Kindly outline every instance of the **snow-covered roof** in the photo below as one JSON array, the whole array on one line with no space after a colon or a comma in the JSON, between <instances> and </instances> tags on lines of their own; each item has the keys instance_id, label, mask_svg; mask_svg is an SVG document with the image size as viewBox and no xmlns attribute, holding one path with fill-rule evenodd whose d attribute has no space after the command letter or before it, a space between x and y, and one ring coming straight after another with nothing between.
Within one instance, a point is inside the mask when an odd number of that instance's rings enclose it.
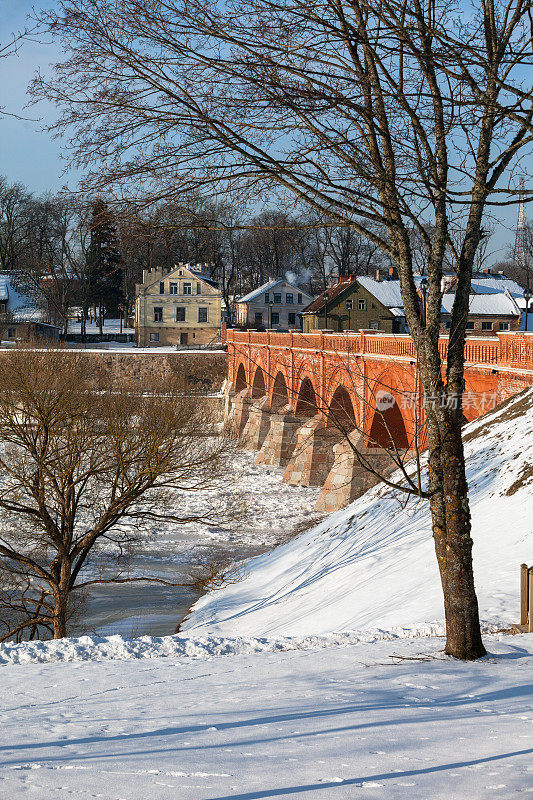
<instances>
[{"instance_id":1,"label":"snow-covered roof","mask_svg":"<svg viewBox=\"0 0 533 800\"><path fill-rule=\"evenodd\" d=\"M43 312L38 307L33 297L24 293L17 281L16 276L10 273L0 273L0 301L7 302L7 312L13 315L14 321L41 321L43 318Z\"/></svg>"},{"instance_id":2,"label":"snow-covered roof","mask_svg":"<svg viewBox=\"0 0 533 800\"><path fill-rule=\"evenodd\" d=\"M397 280L390 280L378 281L367 276L362 276L357 278L357 282L368 291L383 305L389 308L403 308L403 303L400 290L400 282Z\"/></svg>"},{"instance_id":3,"label":"snow-covered roof","mask_svg":"<svg viewBox=\"0 0 533 800\"><path fill-rule=\"evenodd\" d=\"M523 294L522 288L515 282L503 276L483 276L475 277L472 283L472 290L469 307L470 313L480 315L519 315L519 309L517 301ZM396 316L404 316L399 280L377 281L365 275L357 279L359 283ZM442 304L442 313L450 313L455 294L451 292L443 295ZM416 276L415 283L419 284L422 278Z\"/></svg>"},{"instance_id":4,"label":"snow-covered roof","mask_svg":"<svg viewBox=\"0 0 533 800\"><path fill-rule=\"evenodd\" d=\"M263 294L270 291L283 284L285 284L294 289L299 293L303 294L307 298L311 298L311 296L296 285L285 279L279 279L267 283L239 298L237 298L236 302L241 303L245 303L253 301Z\"/></svg>"},{"instance_id":5,"label":"snow-covered roof","mask_svg":"<svg viewBox=\"0 0 533 800\"><path fill-rule=\"evenodd\" d=\"M511 295L504 292L482 294L472 294L470 297L469 308L469 312L476 315L497 316L518 316L520 311L514 299ZM443 295L442 301L442 313L451 313L455 295L451 293Z\"/></svg>"},{"instance_id":6,"label":"snow-covered roof","mask_svg":"<svg viewBox=\"0 0 533 800\"><path fill-rule=\"evenodd\" d=\"M25 306L17 308L12 314L13 322L43 322L45 315L41 309L30 306Z\"/></svg>"},{"instance_id":7,"label":"snow-covered roof","mask_svg":"<svg viewBox=\"0 0 533 800\"><path fill-rule=\"evenodd\" d=\"M472 280L472 293L477 294L488 294L508 291L514 298L523 296L523 289L518 283L504 275L497 275L481 274L477 273Z\"/></svg>"}]
</instances>

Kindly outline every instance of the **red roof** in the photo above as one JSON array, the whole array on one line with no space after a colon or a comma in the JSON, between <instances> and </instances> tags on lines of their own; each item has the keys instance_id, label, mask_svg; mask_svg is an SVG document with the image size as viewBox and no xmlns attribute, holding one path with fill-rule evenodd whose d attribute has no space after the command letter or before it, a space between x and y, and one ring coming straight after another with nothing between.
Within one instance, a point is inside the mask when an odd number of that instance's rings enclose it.
<instances>
[{"instance_id":1,"label":"red roof","mask_svg":"<svg viewBox=\"0 0 533 800\"><path fill-rule=\"evenodd\" d=\"M328 304L339 296L357 281L356 276L347 276L339 279L338 283L326 290L328 298ZM316 313L320 311L324 308L325 304L323 297L324 291L301 313Z\"/></svg>"}]
</instances>

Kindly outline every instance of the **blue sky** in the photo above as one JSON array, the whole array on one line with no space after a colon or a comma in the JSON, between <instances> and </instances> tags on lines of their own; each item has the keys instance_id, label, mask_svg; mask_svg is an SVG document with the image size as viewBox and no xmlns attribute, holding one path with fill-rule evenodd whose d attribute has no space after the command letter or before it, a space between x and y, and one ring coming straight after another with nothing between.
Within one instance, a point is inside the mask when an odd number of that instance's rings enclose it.
<instances>
[{"instance_id":1,"label":"blue sky","mask_svg":"<svg viewBox=\"0 0 533 800\"><path fill-rule=\"evenodd\" d=\"M19 181L37 193L56 192L65 185L75 188L76 173L65 173L66 162L61 159L61 141L55 140L47 133L40 130L44 124L55 118L55 108L43 104L24 109L27 100L26 87L36 69L46 70L60 55L58 47L49 43L26 42L15 58L0 59L0 106L5 106L7 111L27 118L22 120L11 117L0 118L0 175L6 176L11 181ZM51 7L54 1L40 0L0 0L0 41L5 41L11 32L24 27L27 14L33 7ZM491 240L492 261L505 258L507 249L514 239L513 229L517 214L515 208L508 208L499 212L500 222Z\"/></svg>"},{"instance_id":2,"label":"blue sky","mask_svg":"<svg viewBox=\"0 0 533 800\"><path fill-rule=\"evenodd\" d=\"M49 106L24 108L27 101L26 88L33 74L38 67L46 70L59 54L58 49L50 44L33 42L26 42L16 56L0 60L0 103L8 112L27 118L22 120L11 117L0 118L0 175L4 175L11 181L19 181L38 193L59 190L66 182L75 183L75 176L62 176L66 164L60 159L61 143L53 140L51 136L40 129L45 122L54 118L55 110ZM1 14L0 41L6 42L12 32L24 28L27 14L33 5L40 6L33 0L0 0Z\"/></svg>"}]
</instances>

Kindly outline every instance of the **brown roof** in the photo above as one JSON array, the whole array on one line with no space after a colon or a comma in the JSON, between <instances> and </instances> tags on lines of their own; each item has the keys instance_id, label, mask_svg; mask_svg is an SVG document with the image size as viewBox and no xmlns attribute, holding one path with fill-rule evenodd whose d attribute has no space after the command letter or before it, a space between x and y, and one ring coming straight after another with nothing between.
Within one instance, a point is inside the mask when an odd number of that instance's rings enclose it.
<instances>
[{"instance_id":1,"label":"brown roof","mask_svg":"<svg viewBox=\"0 0 533 800\"><path fill-rule=\"evenodd\" d=\"M326 290L328 297L328 304L335 299L352 286L356 281L356 276L348 276L332 287ZM302 313L315 313L319 312L324 308L325 304L323 297L324 292L322 292L311 304L304 309Z\"/></svg>"}]
</instances>

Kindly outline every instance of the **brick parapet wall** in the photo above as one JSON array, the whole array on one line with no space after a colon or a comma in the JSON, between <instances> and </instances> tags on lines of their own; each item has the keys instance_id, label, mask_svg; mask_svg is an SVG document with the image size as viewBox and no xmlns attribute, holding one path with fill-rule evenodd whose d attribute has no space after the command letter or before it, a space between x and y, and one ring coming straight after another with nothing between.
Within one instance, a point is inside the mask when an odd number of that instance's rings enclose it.
<instances>
[{"instance_id":1,"label":"brick parapet wall","mask_svg":"<svg viewBox=\"0 0 533 800\"><path fill-rule=\"evenodd\" d=\"M229 347L243 345L265 346L269 348L284 348L361 355L375 355L396 358L416 359L416 351L410 335L382 334L371 331L361 331L357 333L330 334L319 331L307 334L292 332L288 333L244 331L237 331L230 329L224 334ZM483 337L477 338L471 337L467 338L465 349L465 362L471 364L509 366L533 371L533 334L521 332L501 332L495 338ZM444 335L439 341L439 350L444 358L447 352L449 337Z\"/></svg>"}]
</instances>

